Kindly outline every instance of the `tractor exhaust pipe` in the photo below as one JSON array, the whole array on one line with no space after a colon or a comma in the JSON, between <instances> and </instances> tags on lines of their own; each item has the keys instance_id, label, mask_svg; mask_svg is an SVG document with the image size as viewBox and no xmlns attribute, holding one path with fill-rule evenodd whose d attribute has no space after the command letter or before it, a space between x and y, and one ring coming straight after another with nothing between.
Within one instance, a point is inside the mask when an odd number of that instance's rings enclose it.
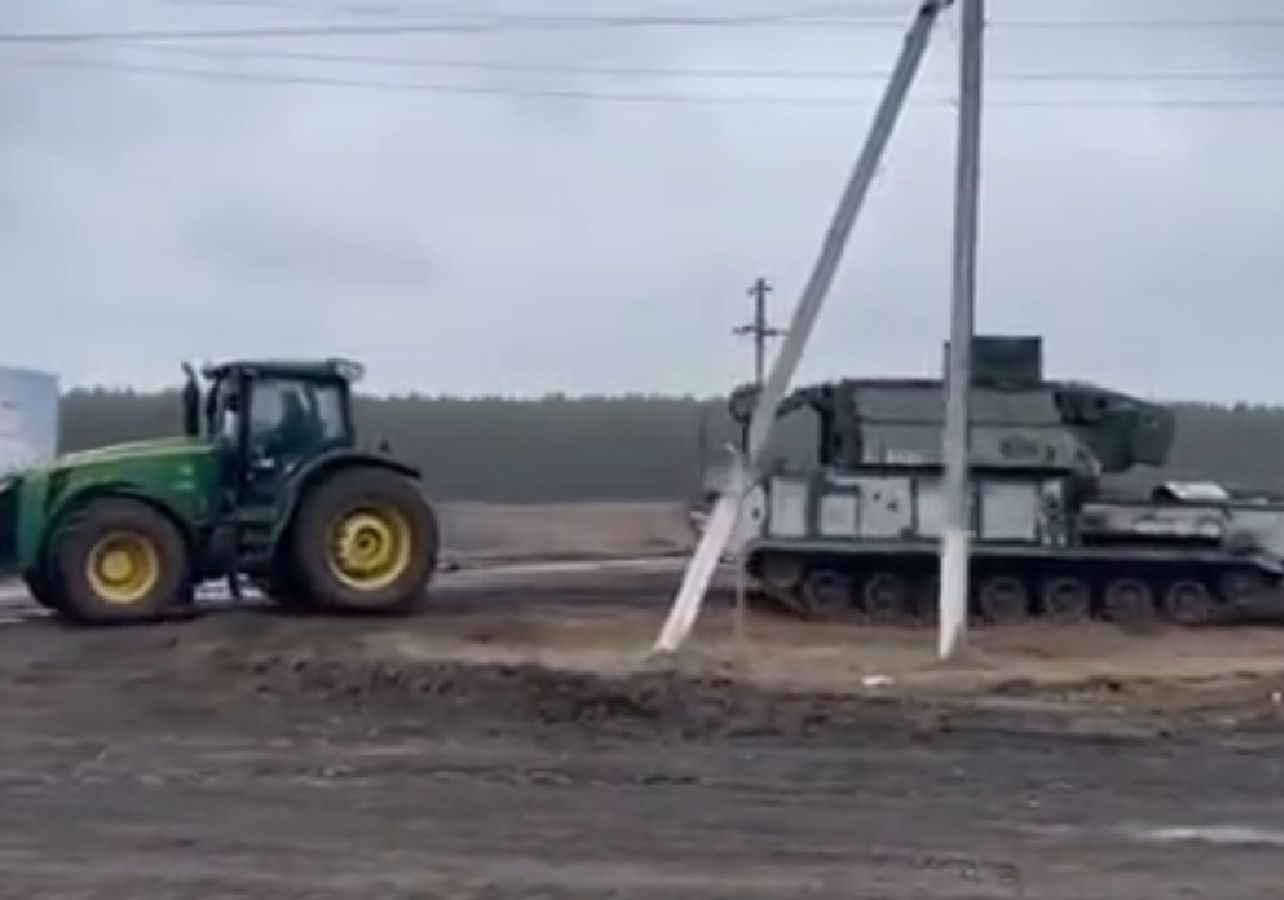
<instances>
[{"instance_id":1,"label":"tractor exhaust pipe","mask_svg":"<svg viewBox=\"0 0 1284 900\"><path fill-rule=\"evenodd\" d=\"M183 434L194 438L200 436L200 414L201 392L194 368L190 364L184 363L183 368L186 375L186 381L182 394L183 418Z\"/></svg>"}]
</instances>

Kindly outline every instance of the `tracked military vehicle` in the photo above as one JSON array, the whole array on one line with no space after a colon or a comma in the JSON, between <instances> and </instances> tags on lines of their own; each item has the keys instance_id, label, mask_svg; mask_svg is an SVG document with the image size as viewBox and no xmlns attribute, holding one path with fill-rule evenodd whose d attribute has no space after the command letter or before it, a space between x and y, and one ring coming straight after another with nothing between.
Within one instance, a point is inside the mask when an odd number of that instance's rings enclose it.
<instances>
[{"instance_id":1,"label":"tracked military vehicle","mask_svg":"<svg viewBox=\"0 0 1284 900\"><path fill-rule=\"evenodd\" d=\"M1212 484L1160 483L1139 493L1111 486L1113 476L1166 463L1175 434L1174 415L1165 407L1091 384L1044 380L1041 339L1036 337L979 337L974 339L970 439L972 559L970 593L971 616L982 622L1009 623L1035 616L1064 621L1101 617L1116 621L1164 619L1187 625L1207 621L1224 609L1280 581L1284 568L1284 503L1266 496L1242 496ZM788 395L778 414L783 421L811 417L811 459L770 464L747 496L736 547L758 596L776 607L807 618L856 618L884 623L932 619L937 607L938 536L941 523L943 379L848 379L810 386ZM747 428L756 393L745 387L732 396L732 418Z\"/></svg>"}]
</instances>

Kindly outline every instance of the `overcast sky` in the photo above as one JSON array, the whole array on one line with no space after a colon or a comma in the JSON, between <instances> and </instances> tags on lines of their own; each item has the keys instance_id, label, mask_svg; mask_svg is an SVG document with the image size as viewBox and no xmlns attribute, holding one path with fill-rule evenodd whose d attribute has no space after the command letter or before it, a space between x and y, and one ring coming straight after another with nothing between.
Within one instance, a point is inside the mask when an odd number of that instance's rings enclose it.
<instances>
[{"instance_id":1,"label":"overcast sky","mask_svg":"<svg viewBox=\"0 0 1284 900\"><path fill-rule=\"evenodd\" d=\"M888 70L901 41L902 28L782 26L500 29L491 33L170 41L157 50L111 42L0 46L0 295L5 299L0 362L55 369L68 381L157 386L177 379L177 361L247 354L346 355L366 360L374 388L462 394L645 391L712 393L747 375L750 349L729 335L750 311L745 288L760 273L773 281L776 318L792 309L869 118L871 104L745 103L747 97L860 100L877 96L881 80L670 77L433 68L209 54L233 48L493 64L696 70ZM1030 28L1030 22L1284 17L1284 0L991 0L978 328L1045 335L1050 370L1166 398L1284 400L1284 28ZM801 378L935 370L947 322L953 162L955 30L950 22L938 37L805 359ZM734 14L851 11L904 19L915 0L782 0L601 3L467 0L0 0L0 32L19 33L423 23L460 10L528 15ZM385 88L198 80L120 66L380 82ZM506 89L731 98L737 102L647 102L503 94ZM1137 102L1278 100L1273 108L1137 106ZM1273 73L1279 80L1174 81L1173 73ZM1127 75L1117 80L1017 81L1020 73ZM492 94L390 89L407 83L500 91ZM1016 105L1013 101L1103 101L1099 106Z\"/></svg>"}]
</instances>

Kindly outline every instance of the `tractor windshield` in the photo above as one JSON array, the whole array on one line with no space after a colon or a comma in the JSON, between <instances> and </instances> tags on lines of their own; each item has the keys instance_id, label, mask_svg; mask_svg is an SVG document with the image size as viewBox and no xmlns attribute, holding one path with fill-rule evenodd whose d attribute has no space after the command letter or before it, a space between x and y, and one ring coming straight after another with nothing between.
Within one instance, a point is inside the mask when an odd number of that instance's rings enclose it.
<instances>
[{"instance_id":1,"label":"tractor windshield","mask_svg":"<svg viewBox=\"0 0 1284 900\"><path fill-rule=\"evenodd\" d=\"M254 380L249 433L250 444L271 454L283 456L308 455L326 446L346 442L349 431L342 384L338 382L301 380L287 378L259 377Z\"/></svg>"},{"instance_id":2,"label":"tractor windshield","mask_svg":"<svg viewBox=\"0 0 1284 900\"><path fill-rule=\"evenodd\" d=\"M345 384L339 380L301 378L271 375L257 375L247 380L229 376L215 379L207 396L205 412L205 430L210 439L234 446L239 443L242 418L248 414L247 437L252 450L270 455L291 457L310 454L326 447L350 443L352 430ZM242 395L242 383L248 388L248 395Z\"/></svg>"}]
</instances>

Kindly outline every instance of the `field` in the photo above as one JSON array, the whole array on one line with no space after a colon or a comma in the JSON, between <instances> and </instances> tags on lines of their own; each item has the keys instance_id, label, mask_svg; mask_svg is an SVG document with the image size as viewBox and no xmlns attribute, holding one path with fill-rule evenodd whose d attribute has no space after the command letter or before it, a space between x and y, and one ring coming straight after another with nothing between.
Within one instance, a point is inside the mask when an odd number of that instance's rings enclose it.
<instances>
[{"instance_id":1,"label":"field","mask_svg":"<svg viewBox=\"0 0 1284 900\"><path fill-rule=\"evenodd\" d=\"M458 570L443 574L423 615L401 622L292 618L263 608L213 612L194 621L123 631L74 632L32 616L18 595L0 632L0 872L0 897L83 897L996 898L1284 897L1280 879L1284 737L1284 630L1263 626L1130 634L1106 626L975 631L966 660L946 668L933 663L930 629L819 628L753 615L739 632L726 586L720 585L689 649L673 660L648 655L680 573L681 511L632 507L626 509L450 510Z\"/></svg>"},{"instance_id":2,"label":"field","mask_svg":"<svg viewBox=\"0 0 1284 900\"><path fill-rule=\"evenodd\" d=\"M628 558L640 555L672 555L689 551L692 546L692 534L683 508L676 504L647 503L539 505L506 505L457 503L444 505L441 514L443 531L448 541L447 558L461 565L515 561Z\"/></svg>"}]
</instances>

